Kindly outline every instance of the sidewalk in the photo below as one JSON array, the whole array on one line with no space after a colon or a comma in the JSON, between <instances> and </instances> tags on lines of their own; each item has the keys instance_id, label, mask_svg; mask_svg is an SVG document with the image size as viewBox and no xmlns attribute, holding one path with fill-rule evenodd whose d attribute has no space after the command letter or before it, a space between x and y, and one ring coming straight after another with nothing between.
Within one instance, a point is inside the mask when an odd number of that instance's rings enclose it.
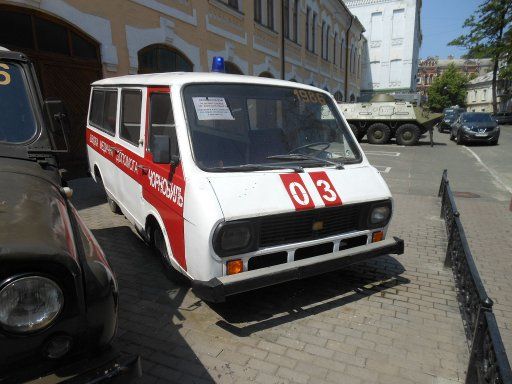
<instances>
[{"instance_id":1,"label":"sidewalk","mask_svg":"<svg viewBox=\"0 0 512 384\"><path fill-rule=\"evenodd\" d=\"M385 257L330 274L243 294L222 305L209 305L201 301L186 287L176 285L165 277L157 258L138 238L124 216L112 214L104 202L102 191L88 178L72 182L75 201L82 216L100 242L117 275L120 288L120 316L117 343L121 349L143 355L144 383L202 382L231 383L452 383L463 382L468 357L463 328L456 301L451 271L442 268L446 240L443 223L439 218L439 201L434 197L395 194L396 213L389 234L403 237L406 243L405 254L395 258Z\"/></svg>"}]
</instances>

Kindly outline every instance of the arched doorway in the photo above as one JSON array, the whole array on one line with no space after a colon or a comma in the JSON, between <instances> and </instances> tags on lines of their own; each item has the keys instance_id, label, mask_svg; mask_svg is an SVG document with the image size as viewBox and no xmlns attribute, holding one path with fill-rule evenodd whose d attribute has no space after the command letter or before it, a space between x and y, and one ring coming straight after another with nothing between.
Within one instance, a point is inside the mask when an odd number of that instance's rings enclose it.
<instances>
[{"instance_id":1,"label":"arched doorway","mask_svg":"<svg viewBox=\"0 0 512 384\"><path fill-rule=\"evenodd\" d=\"M274 78L274 76L272 75L273 74L267 71L264 72L263 72L258 76L261 77L270 78Z\"/></svg>"},{"instance_id":2,"label":"arched doorway","mask_svg":"<svg viewBox=\"0 0 512 384\"><path fill-rule=\"evenodd\" d=\"M235 64L229 61L225 61L225 73L234 74L243 75L243 73L239 67Z\"/></svg>"},{"instance_id":3,"label":"arched doorway","mask_svg":"<svg viewBox=\"0 0 512 384\"><path fill-rule=\"evenodd\" d=\"M87 169L86 158L85 133L86 120L91 83L102 77L102 69L100 55L99 44L87 35L70 24L56 17L31 9L7 5L0 5L0 45L12 50L23 52L34 62L44 98L54 97L60 99L65 103L71 125L69 154L59 156L62 166L69 171L69 176L74 177L84 175Z\"/></svg>"},{"instance_id":4,"label":"arched doorway","mask_svg":"<svg viewBox=\"0 0 512 384\"><path fill-rule=\"evenodd\" d=\"M343 93L342 95L341 91L337 91L334 95L335 100L338 102L343 102Z\"/></svg>"},{"instance_id":5,"label":"arched doorway","mask_svg":"<svg viewBox=\"0 0 512 384\"><path fill-rule=\"evenodd\" d=\"M142 48L138 53L138 73L155 73L181 71L188 72L193 72L193 64L182 52L172 47L161 44L155 44Z\"/></svg>"}]
</instances>

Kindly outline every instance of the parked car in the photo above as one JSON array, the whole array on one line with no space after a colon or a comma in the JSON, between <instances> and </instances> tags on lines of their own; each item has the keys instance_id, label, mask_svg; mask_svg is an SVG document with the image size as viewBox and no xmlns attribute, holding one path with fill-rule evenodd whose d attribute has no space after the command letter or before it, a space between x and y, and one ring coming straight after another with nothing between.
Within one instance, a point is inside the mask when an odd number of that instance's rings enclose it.
<instances>
[{"instance_id":1,"label":"parked car","mask_svg":"<svg viewBox=\"0 0 512 384\"><path fill-rule=\"evenodd\" d=\"M0 383L42 382L55 383L70 379L75 383L92 382L115 377L125 382L129 374L139 375L140 363L137 356L122 356L109 346L117 328L118 290L114 274L98 243L80 218L70 201L71 190L63 185L59 173L56 154L66 150L66 119L62 103L56 100L43 101L32 65L24 55L0 48L0 341Z\"/></svg>"},{"instance_id":2,"label":"parked car","mask_svg":"<svg viewBox=\"0 0 512 384\"><path fill-rule=\"evenodd\" d=\"M446 108L443 112L443 117L441 121L437 124L438 131L442 134L445 130L450 131L451 131L451 127L452 125L457 119L460 113L461 113L459 109L451 108Z\"/></svg>"},{"instance_id":3,"label":"parked car","mask_svg":"<svg viewBox=\"0 0 512 384\"><path fill-rule=\"evenodd\" d=\"M197 294L207 301L222 301L234 294L334 270L381 255L403 253L403 240L384 238L392 216L393 200L384 179L368 161L329 93L317 88L288 81L215 73L167 74L125 76L93 82L86 136L91 175L104 186L114 212L122 211L144 239L158 251L166 269L175 270L190 279Z\"/></svg>"},{"instance_id":4,"label":"parked car","mask_svg":"<svg viewBox=\"0 0 512 384\"><path fill-rule=\"evenodd\" d=\"M461 114L452 126L450 137L451 140L456 140L458 145L461 145L467 142L484 142L492 145L496 145L499 139L500 131L499 125L489 113L477 112L466 112Z\"/></svg>"},{"instance_id":5,"label":"parked car","mask_svg":"<svg viewBox=\"0 0 512 384\"><path fill-rule=\"evenodd\" d=\"M503 125L512 125L512 112L500 112L495 115L494 116L494 117L498 124Z\"/></svg>"}]
</instances>

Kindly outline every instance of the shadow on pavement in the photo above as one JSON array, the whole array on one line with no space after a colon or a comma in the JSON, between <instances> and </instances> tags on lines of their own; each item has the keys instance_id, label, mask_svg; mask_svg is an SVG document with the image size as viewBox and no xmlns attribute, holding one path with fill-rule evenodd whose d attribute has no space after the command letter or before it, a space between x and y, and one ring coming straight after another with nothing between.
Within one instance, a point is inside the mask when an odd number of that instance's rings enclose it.
<instances>
[{"instance_id":1,"label":"shadow on pavement","mask_svg":"<svg viewBox=\"0 0 512 384\"><path fill-rule=\"evenodd\" d=\"M288 322L312 316L365 298L395 286L409 283L409 280L400 276L405 270L401 263L389 256L384 256L372 261L352 266L342 270L298 281L286 283L252 292L241 294L231 298L225 303L208 305L224 319L217 322L218 326L237 336L246 337L256 332L278 326ZM236 323L248 323L250 324L237 327Z\"/></svg>"},{"instance_id":2,"label":"shadow on pavement","mask_svg":"<svg viewBox=\"0 0 512 384\"><path fill-rule=\"evenodd\" d=\"M92 207L103 204L107 202L105 193L101 186L95 183L91 177L85 177L83 178L75 179L68 182L68 184L73 190L73 196L71 200L76 209L80 210Z\"/></svg>"},{"instance_id":3,"label":"shadow on pavement","mask_svg":"<svg viewBox=\"0 0 512 384\"><path fill-rule=\"evenodd\" d=\"M102 247L115 273L119 286L119 312L118 333L114 343L121 351L141 355L143 363L143 376L138 382L142 383L167 382L176 382L213 383L214 381L180 332L184 318L178 309L184 305L189 308L195 305L201 305L200 301L196 303L183 303L190 288L181 286L168 279L162 268L160 260L128 226L120 226L92 231Z\"/></svg>"}]
</instances>

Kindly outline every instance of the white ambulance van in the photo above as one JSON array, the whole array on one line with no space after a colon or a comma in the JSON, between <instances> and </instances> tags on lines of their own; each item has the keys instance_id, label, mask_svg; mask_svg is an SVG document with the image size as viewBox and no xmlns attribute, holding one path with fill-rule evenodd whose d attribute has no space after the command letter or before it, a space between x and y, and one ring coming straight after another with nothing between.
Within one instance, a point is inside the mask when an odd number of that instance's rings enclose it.
<instances>
[{"instance_id":1,"label":"white ambulance van","mask_svg":"<svg viewBox=\"0 0 512 384\"><path fill-rule=\"evenodd\" d=\"M111 209L122 212L133 224L144 239L158 250L168 268L173 268L190 279L197 294L208 301L221 301L233 294L326 272L382 255L403 253L403 240L385 238L393 207L390 191L378 171L370 165L330 94L314 87L281 80L214 73L165 73L108 78L92 84L86 134L90 170L95 180L104 186Z\"/></svg>"}]
</instances>

